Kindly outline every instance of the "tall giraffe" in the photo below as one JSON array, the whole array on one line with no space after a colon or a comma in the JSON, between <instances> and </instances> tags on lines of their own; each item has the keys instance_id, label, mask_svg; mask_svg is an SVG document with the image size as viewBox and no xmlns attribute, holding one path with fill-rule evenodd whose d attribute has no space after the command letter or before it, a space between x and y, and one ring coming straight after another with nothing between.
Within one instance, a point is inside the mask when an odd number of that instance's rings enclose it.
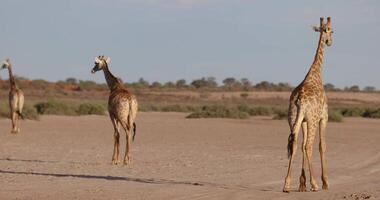
<instances>
[{"instance_id":1,"label":"tall giraffe","mask_svg":"<svg viewBox=\"0 0 380 200\"><path fill-rule=\"evenodd\" d=\"M317 51L313 62L308 73L302 82L293 91L290 97L290 103L289 107L288 120L291 132L288 139L288 150L289 164L284 186L283 191L288 193L290 189L292 163L297 149L298 133L302 126L303 136L302 150L303 154L302 169L300 179L299 191L306 191L306 185L305 166L307 162L309 167L311 188L312 191L316 191L319 189L313 174L312 159L312 148L316 131L319 125L319 136L320 140L319 147L321 161L323 189L327 190L329 186L326 171L325 150L326 152L325 131L328 119L328 112L327 99L322 82L321 73L321 69L323 61L325 45L330 46L332 45L332 37L331 18L327 17L327 23L324 23L324 18L320 17L320 27L314 27L315 31L320 33Z\"/></svg>"},{"instance_id":2,"label":"tall giraffe","mask_svg":"<svg viewBox=\"0 0 380 200\"><path fill-rule=\"evenodd\" d=\"M9 103L11 116L12 124L12 128L11 133L16 133L20 132L19 123L19 118L22 117L22 111L24 103L24 95L22 91L17 86L12 71L12 65L9 59L6 59L3 63L1 69L8 69L9 75L10 86L9 97Z\"/></svg>"},{"instance_id":3,"label":"tall giraffe","mask_svg":"<svg viewBox=\"0 0 380 200\"><path fill-rule=\"evenodd\" d=\"M117 165L119 162L119 124L123 128L126 133L126 147L124 160L124 164L127 165L131 164L132 159L130 153L132 142L134 139L136 132L136 126L135 119L137 114L138 108L138 104L135 96L126 89L123 84L121 80L114 76L109 70L108 65L111 59L103 56L99 56L95 58L95 65L91 72L94 73L100 70L103 70L106 81L109 88L110 92L108 103L108 109L109 113L114 129L114 147L112 160L112 164ZM134 134L132 137L132 125Z\"/></svg>"}]
</instances>

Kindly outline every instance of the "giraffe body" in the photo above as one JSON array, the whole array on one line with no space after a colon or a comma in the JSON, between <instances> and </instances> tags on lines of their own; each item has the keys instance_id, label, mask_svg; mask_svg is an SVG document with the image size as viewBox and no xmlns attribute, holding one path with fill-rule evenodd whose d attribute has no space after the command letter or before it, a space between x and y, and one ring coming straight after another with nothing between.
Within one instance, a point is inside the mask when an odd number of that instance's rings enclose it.
<instances>
[{"instance_id":1,"label":"giraffe body","mask_svg":"<svg viewBox=\"0 0 380 200\"><path fill-rule=\"evenodd\" d=\"M130 92L125 88L121 80L117 78L110 72L108 68L109 58L105 58L104 56L100 56L95 59L95 65L91 73L95 73L96 71L103 70L110 93L108 101L108 109L111 121L113 125L114 129L114 148L112 160L113 164L119 164L119 150L120 142L119 144L120 134L120 125L126 133L126 147L124 159L124 164L131 164L132 159L130 153L132 142L134 139L136 132L136 125L135 121L138 109L138 105L136 97ZM134 133L132 136L132 130Z\"/></svg>"},{"instance_id":2,"label":"giraffe body","mask_svg":"<svg viewBox=\"0 0 380 200\"><path fill-rule=\"evenodd\" d=\"M302 127L303 136L302 149L303 155L302 168L300 180L299 191L306 191L306 173L305 168L307 164L309 168L311 189L311 191L318 191L318 186L314 177L312 164L311 160L312 156L312 148L316 133L319 128L320 143L319 146L321 160L323 189L328 189L328 179L327 181L325 154L326 149L325 134L325 130L328 119L328 110L327 99L322 82L321 69L323 61L325 45L330 46L332 42L331 36L332 32L331 27L331 19L327 17L327 23L323 23L323 18L320 19L320 27L314 27L315 31L320 32L320 36L317 51L313 62L308 73L303 81L293 91L290 97L288 120L291 132L288 139L288 151L289 161L288 172L286 177L283 192L289 192L290 187L292 163L297 149L298 133Z\"/></svg>"},{"instance_id":3,"label":"giraffe body","mask_svg":"<svg viewBox=\"0 0 380 200\"><path fill-rule=\"evenodd\" d=\"M9 102L10 112L12 124L12 128L11 133L16 133L20 132L19 123L19 117L23 118L22 113L24 102L24 95L21 89L18 88L16 84L15 79L12 72L12 64L11 64L9 59L8 59L2 64L2 69L8 69L9 75L10 86L9 97Z\"/></svg>"}]
</instances>

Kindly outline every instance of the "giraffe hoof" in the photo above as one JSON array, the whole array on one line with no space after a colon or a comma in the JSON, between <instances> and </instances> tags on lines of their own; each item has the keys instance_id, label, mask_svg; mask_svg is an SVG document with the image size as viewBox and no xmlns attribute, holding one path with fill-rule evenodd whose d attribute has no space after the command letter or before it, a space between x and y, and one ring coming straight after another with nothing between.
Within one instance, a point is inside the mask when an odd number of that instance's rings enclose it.
<instances>
[{"instance_id":1,"label":"giraffe hoof","mask_svg":"<svg viewBox=\"0 0 380 200\"><path fill-rule=\"evenodd\" d=\"M126 158L125 160L124 158L124 163L123 161L124 165L129 166L131 166L132 162L132 159L130 158Z\"/></svg>"},{"instance_id":2,"label":"giraffe hoof","mask_svg":"<svg viewBox=\"0 0 380 200\"><path fill-rule=\"evenodd\" d=\"M304 185L300 185L299 188L299 192L306 192L306 186Z\"/></svg>"},{"instance_id":3,"label":"giraffe hoof","mask_svg":"<svg viewBox=\"0 0 380 200\"><path fill-rule=\"evenodd\" d=\"M12 130L11 132L12 134L16 134L19 133L15 130Z\"/></svg>"},{"instance_id":4,"label":"giraffe hoof","mask_svg":"<svg viewBox=\"0 0 380 200\"><path fill-rule=\"evenodd\" d=\"M323 184L322 189L324 190L328 190L329 189L329 185L327 184Z\"/></svg>"},{"instance_id":5,"label":"giraffe hoof","mask_svg":"<svg viewBox=\"0 0 380 200\"><path fill-rule=\"evenodd\" d=\"M290 188L288 187L284 187L283 190L284 193L290 193Z\"/></svg>"},{"instance_id":6,"label":"giraffe hoof","mask_svg":"<svg viewBox=\"0 0 380 200\"><path fill-rule=\"evenodd\" d=\"M112 160L112 165L117 165L121 162L119 160L115 159Z\"/></svg>"},{"instance_id":7,"label":"giraffe hoof","mask_svg":"<svg viewBox=\"0 0 380 200\"><path fill-rule=\"evenodd\" d=\"M319 188L318 190L318 187L312 187L310 191L314 192L318 192Z\"/></svg>"}]
</instances>

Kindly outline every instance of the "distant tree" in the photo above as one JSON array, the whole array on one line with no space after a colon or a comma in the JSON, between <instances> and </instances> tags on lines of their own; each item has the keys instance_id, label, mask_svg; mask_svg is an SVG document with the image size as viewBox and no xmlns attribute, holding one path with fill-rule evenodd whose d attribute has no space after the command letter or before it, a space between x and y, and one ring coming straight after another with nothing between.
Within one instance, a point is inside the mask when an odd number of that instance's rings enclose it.
<instances>
[{"instance_id":1,"label":"distant tree","mask_svg":"<svg viewBox=\"0 0 380 200\"><path fill-rule=\"evenodd\" d=\"M355 85L354 85L352 86L349 88L348 87L348 91L355 92L361 91L360 90L359 86Z\"/></svg>"},{"instance_id":2,"label":"distant tree","mask_svg":"<svg viewBox=\"0 0 380 200\"><path fill-rule=\"evenodd\" d=\"M368 92L373 92L377 89L375 87L371 86L368 86L364 87L363 91Z\"/></svg>"},{"instance_id":3,"label":"distant tree","mask_svg":"<svg viewBox=\"0 0 380 200\"><path fill-rule=\"evenodd\" d=\"M163 85L159 82L156 81L152 83L151 86L153 88L161 88L162 86Z\"/></svg>"},{"instance_id":4,"label":"distant tree","mask_svg":"<svg viewBox=\"0 0 380 200\"><path fill-rule=\"evenodd\" d=\"M292 86L288 83L285 83L281 82L279 84L278 82L277 89L279 91L288 91L292 90Z\"/></svg>"},{"instance_id":5,"label":"distant tree","mask_svg":"<svg viewBox=\"0 0 380 200\"><path fill-rule=\"evenodd\" d=\"M252 86L252 83L248 80L250 79L244 78L243 77L240 81L242 85L244 90L248 91Z\"/></svg>"},{"instance_id":6,"label":"distant tree","mask_svg":"<svg viewBox=\"0 0 380 200\"><path fill-rule=\"evenodd\" d=\"M197 79L192 81L191 84L192 86L198 89L199 88L205 87L207 86L207 82L206 82L205 78L201 78L203 79Z\"/></svg>"},{"instance_id":7,"label":"distant tree","mask_svg":"<svg viewBox=\"0 0 380 200\"><path fill-rule=\"evenodd\" d=\"M184 79L179 79L181 80L177 80L176 83L176 87L178 88L182 88L186 87L186 80Z\"/></svg>"},{"instance_id":8,"label":"distant tree","mask_svg":"<svg viewBox=\"0 0 380 200\"><path fill-rule=\"evenodd\" d=\"M67 78L65 82L69 84L78 84L78 80L75 78L69 77L71 78Z\"/></svg>"},{"instance_id":9,"label":"distant tree","mask_svg":"<svg viewBox=\"0 0 380 200\"><path fill-rule=\"evenodd\" d=\"M138 84L144 87L148 87L149 86L149 82L145 80L141 77L138 81Z\"/></svg>"},{"instance_id":10,"label":"distant tree","mask_svg":"<svg viewBox=\"0 0 380 200\"><path fill-rule=\"evenodd\" d=\"M324 86L324 89L327 91L335 91L336 89L334 85L330 83L326 83Z\"/></svg>"},{"instance_id":11,"label":"distant tree","mask_svg":"<svg viewBox=\"0 0 380 200\"><path fill-rule=\"evenodd\" d=\"M225 79L224 78L223 83L225 88L230 89L231 89L237 85L237 82L235 78L230 77Z\"/></svg>"},{"instance_id":12,"label":"distant tree","mask_svg":"<svg viewBox=\"0 0 380 200\"><path fill-rule=\"evenodd\" d=\"M165 83L164 86L166 88L174 88L175 86L175 84L173 82L169 81Z\"/></svg>"},{"instance_id":13,"label":"distant tree","mask_svg":"<svg viewBox=\"0 0 380 200\"><path fill-rule=\"evenodd\" d=\"M216 78L214 77L207 77L207 87L214 88L218 86L217 81L216 83Z\"/></svg>"},{"instance_id":14,"label":"distant tree","mask_svg":"<svg viewBox=\"0 0 380 200\"><path fill-rule=\"evenodd\" d=\"M200 79L193 80L191 84L192 86L198 89L199 88L206 87L210 88L214 88L218 86L215 78L213 77L208 77L206 78L204 77Z\"/></svg>"},{"instance_id":15,"label":"distant tree","mask_svg":"<svg viewBox=\"0 0 380 200\"><path fill-rule=\"evenodd\" d=\"M262 90L269 90L273 89L273 83L271 83L267 81L263 81L261 82L256 84L255 87L256 88Z\"/></svg>"}]
</instances>

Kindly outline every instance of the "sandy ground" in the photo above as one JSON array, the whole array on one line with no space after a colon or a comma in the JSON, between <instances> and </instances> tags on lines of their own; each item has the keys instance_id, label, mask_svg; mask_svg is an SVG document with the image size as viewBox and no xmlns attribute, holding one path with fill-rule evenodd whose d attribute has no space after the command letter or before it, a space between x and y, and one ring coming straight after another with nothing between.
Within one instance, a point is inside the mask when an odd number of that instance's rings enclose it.
<instances>
[{"instance_id":1,"label":"sandy ground","mask_svg":"<svg viewBox=\"0 0 380 200\"><path fill-rule=\"evenodd\" d=\"M289 131L286 121L278 121L265 118L255 118L244 120L216 119L185 119L185 114L173 113L141 113L138 117L138 132L133 148L133 167L117 166L111 165L111 158L113 142L113 134L111 124L107 116L66 117L52 116L42 117L41 121L22 121L22 133L15 135L10 134L10 121L6 119L0 120L0 199L135 199L139 200L152 199L362 199L369 197L373 199L380 198L380 120L350 118L341 123L329 123L327 137L327 151L328 171L331 189L326 191L300 193L295 191L288 194L281 192L287 167L286 146ZM292 186L297 190L300 171L301 153L298 151ZM319 156L316 140L314 151L314 166L319 185L321 187ZM122 147L126 137L122 137Z\"/></svg>"}]
</instances>

